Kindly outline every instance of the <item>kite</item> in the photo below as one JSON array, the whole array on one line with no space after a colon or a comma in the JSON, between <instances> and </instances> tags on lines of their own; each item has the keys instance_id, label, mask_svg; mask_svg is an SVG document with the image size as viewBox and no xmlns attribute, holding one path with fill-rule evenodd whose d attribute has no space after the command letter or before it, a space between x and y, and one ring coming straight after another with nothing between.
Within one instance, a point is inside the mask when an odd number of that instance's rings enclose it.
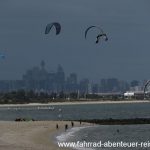
<instances>
[{"instance_id":1,"label":"kite","mask_svg":"<svg viewBox=\"0 0 150 150\"><path fill-rule=\"evenodd\" d=\"M56 31L56 35L58 35L60 33L61 29L61 25L59 23L55 22L48 24L47 25L45 30L45 34L49 34L50 31L52 27L55 27Z\"/></svg>"}]
</instances>

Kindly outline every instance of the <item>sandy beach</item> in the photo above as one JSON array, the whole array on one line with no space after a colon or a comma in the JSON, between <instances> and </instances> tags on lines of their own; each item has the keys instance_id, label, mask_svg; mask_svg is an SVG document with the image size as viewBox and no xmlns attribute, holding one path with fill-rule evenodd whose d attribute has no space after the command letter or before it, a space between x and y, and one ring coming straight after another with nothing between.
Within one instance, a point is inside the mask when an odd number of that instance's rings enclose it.
<instances>
[{"instance_id":1,"label":"sandy beach","mask_svg":"<svg viewBox=\"0 0 150 150\"><path fill-rule=\"evenodd\" d=\"M150 103L150 101L148 100L123 100L117 101L103 100L104 101L100 100L95 101L93 100L82 100L78 101L72 101L74 102L69 101L67 102L68 101L64 102L55 102L45 103L47 104L43 103L37 103L21 104L1 104L0 107L10 107L12 106L17 107L17 106L19 107L24 106L28 106L26 107L31 106L48 106L63 105L80 105L84 104L82 105L89 104L117 104L132 103Z\"/></svg>"},{"instance_id":2,"label":"sandy beach","mask_svg":"<svg viewBox=\"0 0 150 150\"><path fill-rule=\"evenodd\" d=\"M65 124L69 124L69 128L71 128L71 122L69 121L40 121L22 122L4 121L0 121L0 150L68 150L65 148L59 148L54 142L54 135L59 133L65 131ZM75 122L75 127L80 126L79 123L80 122ZM56 129L56 124L60 125L59 126L59 130Z\"/></svg>"}]
</instances>

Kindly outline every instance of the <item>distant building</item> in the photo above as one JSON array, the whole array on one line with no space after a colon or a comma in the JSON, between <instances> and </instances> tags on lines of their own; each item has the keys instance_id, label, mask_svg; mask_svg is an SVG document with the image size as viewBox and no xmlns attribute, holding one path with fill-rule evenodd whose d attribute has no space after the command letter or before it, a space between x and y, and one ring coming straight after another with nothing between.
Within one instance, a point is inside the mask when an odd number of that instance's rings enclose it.
<instances>
[{"instance_id":1,"label":"distant building","mask_svg":"<svg viewBox=\"0 0 150 150\"><path fill-rule=\"evenodd\" d=\"M42 90L46 91L48 87L48 82L47 82L49 77L47 76L49 75L45 68L45 62L43 61L41 61L41 68L37 67L33 67L32 69L26 71L26 72L23 76L22 78L25 83L25 89L28 90L40 91Z\"/></svg>"},{"instance_id":2,"label":"distant building","mask_svg":"<svg viewBox=\"0 0 150 150\"><path fill-rule=\"evenodd\" d=\"M80 81L79 86L80 93L88 93L89 89L89 80L88 79L84 79Z\"/></svg>"},{"instance_id":3,"label":"distant building","mask_svg":"<svg viewBox=\"0 0 150 150\"><path fill-rule=\"evenodd\" d=\"M77 92L78 91L78 87L77 74L75 73L71 73L69 77L67 77L65 89L66 92Z\"/></svg>"},{"instance_id":4,"label":"distant building","mask_svg":"<svg viewBox=\"0 0 150 150\"><path fill-rule=\"evenodd\" d=\"M99 93L100 89L99 91L99 84L92 84L92 94L94 94Z\"/></svg>"},{"instance_id":5,"label":"distant building","mask_svg":"<svg viewBox=\"0 0 150 150\"><path fill-rule=\"evenodd\" d=\"M128 82L122 81L117 80L119 79L114 78L111 78L107 79L101 79L100 87L99 90L100 88L99 92L103 93L114 92L120 92L127 91L129 88L128 84L126 83Z\"/></svg>"},{"instance_id":6,"label":"distant building","mask_svg":"<svg viewBox=\"0 0 150 150\"><path fill-rule=\"evenodd\" d=\"M124 98L129 99L141 99L139 100L144 99L144 92L142 91L133 91L135 92L131 91L128 91L124 93Z\"/></svg>"},{"instance_id":7,"label":"distant building","mask_svg":"<svg viewBox=\"0 0 150 150\"><path fill-rule=\"evenodd\" d=\"M135 93L133 92L128 92L128 91L124 93L124 97L128 97L127 98L129 97L133 97Z\"/></svg>"},{"instance_id":8,"label":"distant building","mask_svg":"<svg viewBox=\"0 0 150 150\"><path fill-rule=\"evenodd\" d=\"M133 92L142 91L143 87L141 86L133 86L135 87L130 87L130 91L135 91Z\"/></svg>"},{"instance_id":9,"label":"distant building","mask_svg":"<svg viewBox=\"0 0 150 150\"><path fill-rule=\"evenodd\" d=\"M57 91L58 92L64 91L65 79L65 74L63 69L61 65L60 66L59 64L57 69L55 81L56 81Z\"/></svg>"},{"instance_id":10,"label":"distant building","mask_svg":"<svg viewBox=\"0 0 150 150\"><path fill-rule=\"evenodd\" d=\"M15 91L20 89L24 89L25 87L24 81L22 80L1 80L0 83L0 92L6 92Z\"/></svg>"}]
</instances>

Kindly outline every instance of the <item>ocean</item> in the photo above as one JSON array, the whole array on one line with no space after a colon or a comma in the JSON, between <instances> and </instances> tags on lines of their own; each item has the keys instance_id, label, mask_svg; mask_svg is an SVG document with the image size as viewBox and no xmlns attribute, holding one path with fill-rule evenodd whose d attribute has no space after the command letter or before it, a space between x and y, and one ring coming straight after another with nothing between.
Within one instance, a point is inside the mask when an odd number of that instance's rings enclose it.
<instances>
[{"instance_id":1,"label":"ocean","mask_svg":"<svg viewBox=\"0 0 150 150\"><path fill-rule=\"evenodd\" d=\"M97 146L91 147L85 147L85 145L80 144L79 147L72 147L72 149L83 150L110 150L131 149L142 150L140 149L149 150L150 148L150 125L93 125L95 126L83 127L76 127L69 130L68 131L61 134L56 137L57 142L64 142L79 143L77 142L83 143L87 143L85 144L92 143L101 143L101 146L100 144L96 147ZM113 143L117 144L118 142L118 148L115 144L114 146L110 144ZM123 143L128 143L125 145L130 147L124 147ZM134 145L134 143L137 143L137 145ZM120 144L122 141L122 145ZM102 144L107 143L104 145Z\"/></svg>"},{"instance_id":2,"label":"ocean","mask_svg":"<svg viewBox=\"0 0 150 150\"><path fill-rule=\"evenodd\" d=\"M121 104L92 104L72 105L59 105L51 106L53 105L45 106L26 106L18 107L0 107L0 120L4 120L11 121L15 120L17 118L32 118L36 120L70 120L89 119L107 119L111 118L115 119L134 118L150 118L150 103L123 103L125 104L119 103Z\"/></svg>"}]
</instances>

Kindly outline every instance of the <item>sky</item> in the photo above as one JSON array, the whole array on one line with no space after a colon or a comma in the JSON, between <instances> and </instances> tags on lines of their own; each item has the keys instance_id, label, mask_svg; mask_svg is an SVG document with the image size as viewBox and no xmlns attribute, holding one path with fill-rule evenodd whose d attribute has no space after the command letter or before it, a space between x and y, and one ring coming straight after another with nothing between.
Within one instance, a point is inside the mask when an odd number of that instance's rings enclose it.
<instances>
[{"instance_id":1,"label":"sky","mask_svg":"<svg viewBox=\"0 0 150 150\"><path fill-rule=\"evenodd\" d=\"M0 59L0 80L7 79L20 79L27 69L31 68L34 66L40 65L41 60L45 60L46 64L46 69L49 71L56 71L57 65L61 63L67 75L72 72L76 72L80 78L88 78L91 80L97 81L102 78L109 78L113 77L125 80L129 80L138 79L136 80L150 79L150 58L149 60L150 52L150 21L149 17L150 11L149 7L150 3L149 0L0 0L0 53L7 55L4 60ZM90 31L86 40L85 40L84 35L85 29L92 25L95 25L101 27L107 35L109 39L107 42L101 40L99 44L95 44L95 37L98 31ZM46 35L44 33L46 25L52 22L60 22L62 29L60 34L56 36L54 27L51 31L50 34Z\"/></svg>"}]
</instances>

